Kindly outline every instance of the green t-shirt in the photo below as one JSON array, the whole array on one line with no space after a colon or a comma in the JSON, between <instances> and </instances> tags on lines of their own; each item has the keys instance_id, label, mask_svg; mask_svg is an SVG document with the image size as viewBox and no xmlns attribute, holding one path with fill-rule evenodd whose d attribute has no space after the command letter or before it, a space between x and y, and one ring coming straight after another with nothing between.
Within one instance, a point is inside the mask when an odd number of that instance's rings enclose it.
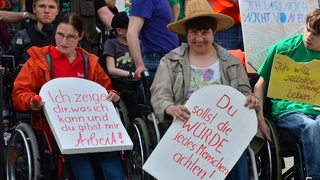
<instances>
[{"instance_id":1,"label":"green t-shirt","mask_svg":"<svg viewBox=\"0 0 320 180\"><path fill-rule=\"evenodd\" d=\"M130 7L125 7L124 9L125 13L126 11L129 15L130 11ZM131 3L132 3L132 0L128 1Z\"/></svg>"},{"instance_id":2,"label":"green t-shirt","mask_svg":"<svg viewBox=\"0 0 320 180\"><path fill-rule=\"evenodd\" d=\"M179 0L180 8L180 12L178 18L178 20L180 20L184 18L185 10L185 0Z\"/></svg>"},{"instance_id":3,"label":"green t-shirt","mask_svg":"<svg viewBox=\"0 0 320 180\"><path fill-rule=\"evenodd\" d=\"M185 4L185 0L168 0L171 7L174 7L172 6L179 3L180 7L180 10L179 15L177 20L179 20L183 18L184 17L185 7L184 8Z\"/></svg>"},{"instance_id":4,"label":"green t-shirt","mask_svg":"<svg viewBox=\"0 0 320 180\"><path fill-rule=\"evenodd\" d=\"M259 69L258 74L263 77L265 81L269 81L270 77L273 60L275 54L285 55L297 62L308 62L315 59L320 61L320 52L315 52L310 50L306 47L303 38L305 37L301 34L294 36L283 40L270 47L267 53L265 60ZM272 99L272 117L276 119L281 118L285 114L291 112L298 112L306 114L320 114L320 111L314 110L314 105L307 104L285 100L277 99Z\"/></svg>"},{"instance_id":5,"label":"green t-shirt","mask_svg":"<svg viewBox=\"0 0 320 180\"><path fill-rule=\"evenodd\" d=\"M171 7L174 5L179 3L179 0L168 0L169 3Z\"/></svg>"}]
</instances>

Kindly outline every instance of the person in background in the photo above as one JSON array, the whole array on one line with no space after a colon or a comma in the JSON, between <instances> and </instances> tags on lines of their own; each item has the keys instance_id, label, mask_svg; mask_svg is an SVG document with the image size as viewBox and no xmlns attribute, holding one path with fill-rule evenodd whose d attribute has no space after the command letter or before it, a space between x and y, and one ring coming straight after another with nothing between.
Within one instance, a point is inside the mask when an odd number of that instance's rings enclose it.
<instances>
[{"instance_id":1,"label":"person in background","mask_svg":"<svg viewBox=\"0 0 320 180\"><path fill-rule=\"evenodd\" d=\"M184 17L185 13L185 9L186 5L190 0L169 0L170 5L172 8L174 19L175 21L180 20ZM188 42L187 41L185 37L183 36L179 36L179 44L184 43Z\"/></svg>"},{"instance_id":2,"label":"person in background","mask_svg":"<svg viewBox=\"0 0 320 180\"><path fill-rule=\"evenodd\" d=\"M128 26L129 18L126 12L121 12L117 14L113 17L112 24L112 31L115 35L116 39L109 39L105 42L104 47L103 55L107 56L106 57L106 63L108 74L111 75L126 77L130 76L134 76L135 67L129 51L129 49L126 35Z\"/></svg>"},{"instance_id":3,"label":"person in background","mask_svg":"<svg viewBox=\"0 0 320 180\"><path fill-rule=\"evenodd\" d=\"M215 33L225 30L233 25L233 20L228 16L218 13L213 13L210 4L205 0L189 1L186 7L186 16L182 19L168 25L169 30L181 36L186 36L188 42L183 44L166 55L161 60L151 87L151 101L154 111L161 122L169 121L168 115L173 121L179 119L183 121L187 121L190 115L190 111L184 106L185 102L189 99L193 92L200 88L208 85L221 84L231 86L247 96L247 100L245 105L252 109L260 110L259 99L252 95L251 87L245 70L240 61L225 49L215 43L214 38ZM227 177L227 179L242 180L249 180L246 152L245 151Z\"/></svg>"},{"instance_id":4,"label":"person in background","mask_svg":"<svg viewBox=\"0 0 320 180\"><path fill-rule=\"evenodd\" d=\"M178 0L168 0L169 3L172 10L174 21L177 21L180 13L180 5Z\"/></svg>"},{"instance_id":5,"label":"person in background","mask_svg":"<svg viewBox=\"0 0 320 180\"><path fill-rule=\"evenodd\" d=\"M10 24L19 22L23 20L23 19L30 18L35 19L35 16L29 13L25 12L16 12L5 10L0 10L0 54L5 54L9 47L10 41L12 40L13 36L16 33L9 32L8 29L7 25Z\"/></svg>"},{"instance_id":6,"label":"person in background","mask_svg":"<svg viewBox=\"0 0 320 180\"><path fill-rule=\"evenodd\" d=\"M240 14L240 10L238 2L238 0L208 0L209 2L213 4L212 7L213 11L217 13L221 13L229 16L233 18L234 22L234 25L226 30L219 32L215 34L215 42L228 50L233 49L240 49L244 52L243 38L241 24Z\"/></svg>"},{"instance_id":7,"label":"person in background","mask_svg":"<svg viewBox=\"0 0 320 180\"><path fill-rule=\"evenodd\" d=\"M17 65L26 63L24 62L31 56L27 53L27 49L32 46L36 46L40 47L54 44L54 21L59 12L59 0L33 0L33 12L35 15L37 20L27 19L23 20L23 25L25 28L17 32L13 38L10 43L9 49L7 53L8 54L14 55Z\"/></svg>"},{"instance_id":8,"label":"person in background","mask_svg":"<svg viewBox=\"0 0 320 180\"><path fill-rule=\"evenodd\" d=\"M93 53L98 56L102 55L101 54L103 43L101 40L102 33L105 32L105 26L107 29L111 29L111 22L114 15L108 7L105 0L68 0L63 0L65 5L67 1L71 3L71 12L81 15L84 25L85 23L84 29L85 35L80 42L81 47L82 47L91 53ZM96 28L99 27L99 30ZM104 26L100 25L103 24Z\"/></svg>"},{"instance_id":9,"label":"person in background","mask_svg":"<svg viewBox=\"0 0 320 180\"><path fill-rule=\"evenodd\" d=\"M307 175L311 179L320 179L320 140L319 142L320 134L320 112L315 105L280 99L271 99L272 104L271 111L271 115L276 125L291 130L298 138L302 145ZM306 25L303 34L299 34L280 41L275 44L268 49L267 55L263 63L258 70L258 74L260 77L254 87L254 93L261 100L259 105L263 106L271 73L271 69L274 57L278 54L284 55L290 57L294 62L305 63L313 60L320 61L320 9L316 8L315 10L309 13L306 19ZM263 107L258 115L259 121L264 122Z\"/></svg>"},{"instance_id":10,"label":"person in background","mask_svg":"<svg viewBox=\"0 0 320 180\"><path fill-rule=\"evenodd\" d=\"M134 0L131 7L129 23L127 35L128 45L134 61L136 68L135 74L135 78L139 79L141 78L141 74L144 70L148 69L152 78L154 75L159 63L161 58L167 53L178 46L178 36L171 32L166 28L167 24L174 22L171 8L167 0L160 0L162 1L154 0Z\"/></svg>"},{"instance_id":11,"label":"person in background","mask_svg":"<svg viewBox=\"0 0 320 180\"><path fill-rule=\"evenodd\" d=\"M81 16L71 13L66 13L61 18L57 24L55 32L55 39L56 45L45 46L40 48L34 46L28 49L28 52L31 56L22 68L15 80L12 95L14 107L19 111L30 111L28 110L38 111L42 109L44 102L37 104L32 103L32 99L40 90L45 83L51 80L51 73L53 73L54 78L67 77L72 77L83 78L87 75L88 79L97 83L105 87L108 92L107 99L108 101L117 102L121 99L117 91L112 88L111 81L98 62L98 57L93 54L89 53L83 49L78 47L78 43L84 36L83 26ZM91 163L91 157L95 155L99 156L99 164L101 165L104 177L106 179L125 180L126 178L118 152L102 152L104 153L76 154L68 155L75 180L95 180L94 170ZM53 140L53 136L47 121L46 121L42 113L42 122L38 119L34 119L34 126L40 126L44 128L49 135L49 139ZM47 52L51 57L52 66L49 67L46 57ZM85 74L85 65L88 69L87 74ZM83 60L88 57L87 61Z\"/></svg>"},{"instance_id":12,"label":"person in background","mask_svg":"<svg viewBox=\"0 0 320 180\"><path fill-rule=\"evenodd\" d=\"M84 28L85 35L82 39L80 43L81 47L92 53L96 54L99 57L102 53L102 48L103 44L101 36L104 35L105 28L111 29L111 21L114 15L108 7L105 0L60 0L60 6L61 4L59 16L62 16L64 13L71 12L81 15L82 18L85 25ZM26 6L25 4L27 12L32 12L32 6L33 0L25 0ZM112 6L111 0L109 5ZM115 2L114 5L115 7Z\"/></svg>"},{"instance_id":13,"label":"person in background","mask_svg":"<svg viewBox=\"0 0 320 180\"><path fill-rule=\"evenodd\" d=\"M132 0L125 0L125 7L124 11L127 12L128 15L130 15L130 11L132 3Z\"/></svg>"},{"instance_id":14,"label":"person in background","mask_svg":"<svg viewBox=\"0 0 320 180\"><path fill-rule=\"evenodd\" d=\"M4 10L0 10L0 21L11 23L22 21L24 19L28 19L26 18L36 20L35 15L31 14L33 13L23 12L13 12Z\"/></svg>"},{"instance_id":15,"label":"person in background","mask_svg":"<svg viewBox=\"0 0 320 180\"><path fill-rule=\"evenodd\" d=\"M116 39L109 39L105 42L103 54L106 58L106 68L109 75L112 81L114 87L121 95L122 99L125 103L128 110L129 116L132 120L138 115L137 104L139 103L143 104L143 92L142 87L140 81L134 79L135 66L132 59L129 49L127 41L127 31L129 20L127 13L124 11L115 15L112 21L112 31L115 35Z\"/></svg>"},{"instance_id":16,"label":"person in background","mask_svg":"<svg viewBox=\"0 0 320 180\"><path fill-rule=\"evenodd\" d=\"M105 0L107 6L111 12L115 15L115 14L119 13L119 11L116 5L116 0Z\"/></svg>"},{"instance_id":17,"label":"person in background","mask_svg":"<svg viewBox=\"0 0 320 180\"><path fill-rule=\"evenodd\" d=\"M106 4L109 8L115 8L116 6L116 0L105 0Z\"/></svg>"}]
</instances>

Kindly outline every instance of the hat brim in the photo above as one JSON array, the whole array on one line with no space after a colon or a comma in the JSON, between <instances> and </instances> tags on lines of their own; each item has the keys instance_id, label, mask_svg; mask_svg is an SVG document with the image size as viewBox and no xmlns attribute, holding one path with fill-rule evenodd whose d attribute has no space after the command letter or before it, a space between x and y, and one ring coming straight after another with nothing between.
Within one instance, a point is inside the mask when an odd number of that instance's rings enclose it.
<instances>
[{"instance_id":1,"label":"hat brim","mask_svg":"<svg viewBox=\"0 0 320 180\"><path fill-rule=\"evenodd\" d=\"M200 13L198 14L196 13L192 16L186 17L178 21L171 23L167 25L168 30L182 36L186 36L186 32L185 23L190 20L195 18L202 17L211 17L217 21L217 25L216 32L219 32L229 28L230 27L234 24L234 20L230 17L226 15L218 13Z\"/></svg>"}]
</instances>

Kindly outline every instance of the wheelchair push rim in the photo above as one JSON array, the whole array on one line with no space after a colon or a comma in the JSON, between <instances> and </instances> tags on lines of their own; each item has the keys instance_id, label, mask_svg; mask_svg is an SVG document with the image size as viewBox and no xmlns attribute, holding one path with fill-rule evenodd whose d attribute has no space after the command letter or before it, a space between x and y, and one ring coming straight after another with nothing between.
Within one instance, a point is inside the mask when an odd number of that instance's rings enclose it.
<instances>
[{"instance_id":1,"label":"wheelchair push rim","mask_svg":"<svg viewBox=\"0 0 320 180\"><path fill-rule=\"evenodd\" d=\"M33 131L29 124L24 123L20 123L17 127L13 132L9 141L7 150L6 167L7 180L19 180L21 179L26 180L30 180L37 179L40 175L40 159L37 141Z\"/></svg>"}]
</instances>

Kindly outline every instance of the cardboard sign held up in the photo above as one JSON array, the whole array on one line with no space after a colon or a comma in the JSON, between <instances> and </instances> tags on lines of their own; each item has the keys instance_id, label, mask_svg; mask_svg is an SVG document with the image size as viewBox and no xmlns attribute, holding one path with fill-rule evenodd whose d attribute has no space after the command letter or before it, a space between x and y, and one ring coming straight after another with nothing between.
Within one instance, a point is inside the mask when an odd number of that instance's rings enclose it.
<instances>
[{"instance_id":1,"label":"cardboard sign held up","mask_svg":"<svg viewBox=\"0 0 320 180\"><path fill-rule=\"evenodd\" d=\"M62 154L70 154L96 152L101 152L121 150L128 150L132 149L133 145L112 103L107 101L106 98L108 93L105 88L95 82L84 79L76 78L57 78L48 82L41 88L40 95L45 103L44 112Z\"/></svg>"},{"instance_id":2,"label":"cardboard sign held up","mask_svg":"<svg viewBox=\"0 0 320 180\"><path fill-rule=\"evenodd\" d=\"M306 63L296 62L287 56L281 55L275 55L271 73L267 97L277 98L316 105L320 105L320 78L319 80L320 72L320 60L314 60Z\"/></svg>"},{"instance_id":3,"label":"cardboard sign held up","mask_svg":"<svg viewBox=\"0 0 320 180\"><path fill-rule=\"evenodd\" d=\"M184 123L179 120L175 120L143 166L144 170L159 180L169 180L182 179L186 180L205 179L224 179L238 160L256 133L257 131L257 119L255 111L245 107L246 97L241 93L230 86L220 85L208 86L195 91L185 105L191 113L190 119Z\"/></svg>"}]
</instances>

